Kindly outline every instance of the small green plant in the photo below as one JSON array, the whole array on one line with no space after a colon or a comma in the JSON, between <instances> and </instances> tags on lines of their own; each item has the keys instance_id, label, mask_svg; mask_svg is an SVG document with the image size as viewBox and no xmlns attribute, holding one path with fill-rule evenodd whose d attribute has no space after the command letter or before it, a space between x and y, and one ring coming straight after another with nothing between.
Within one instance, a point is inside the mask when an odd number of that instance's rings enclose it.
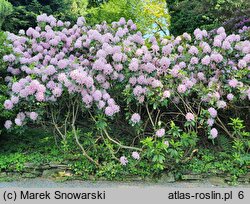
<instances>
[{"instance_id":1,"label":"small green plant","mask_svg":"<svg viewBox=\"0 0 250 204\"><path fill-rule=\"evenodd\" d=\"M249 142L250 132L249 132L245 130L244 121L239 119L240 118L230 118L231 122L229 124L231 127L233 131L232 130L232 135L233 135L235 139L234 139L232 147L233 149L232 155L234 162L241 166L250 164L250 156L249 154L250 144Z\"/></svg>"},{"instance_id":2,"label":"small green plant","mask_svg":"<svg viewBox=\"0 0 250 204\"><path fill-rule=\"evenodd\" d=\"M231 122L228 124L232 127L233 131L232 135L237 137L238 138L248 137L250 136L250 132L245 131L244 121L239 119L240 118L230 118Z\"/></svg>"},{"instance_id":3,"label":"small green plant","mask_svg":"<svg viewBox=\"0 0 250 204\"><path fill-rule=\"evenodd\" d=\"M183 163L187 162L189 160L189 156L195 148L198 140L196 133L194 131L188 132L184 132L173 122L171 122L170 128L166 135L161 138L154 137L148 137L140 142L143 144L143 155L152 165L153 170L156 174L164 170L171 170L176 168Z\"/></svg>"},{"instance_id":4,"label":"small green plant","mask_svg":"<svg viewBox=\"0 0 250 204\"><path fill-rule=\"evenodd\" d=\"M164 163L166 159L166 155L168 146L161 141L154 140L152 137L148 137L140 142L143 144L143 148L145 148L144 156L151 160L149 161L153 163L153 169L157 172L162 171L165 167Z\"/></svg>"}]
</instances>

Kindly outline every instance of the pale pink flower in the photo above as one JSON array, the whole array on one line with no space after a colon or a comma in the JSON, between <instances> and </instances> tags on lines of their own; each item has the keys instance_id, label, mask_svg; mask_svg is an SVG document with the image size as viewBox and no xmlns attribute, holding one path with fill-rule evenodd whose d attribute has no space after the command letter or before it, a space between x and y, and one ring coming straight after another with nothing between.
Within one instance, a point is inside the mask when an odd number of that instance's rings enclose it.
<instances>
[{"instance_id":1,"label":"pale pink flower","mask_svg":"<svg viewBox=\"0 0 250 204\"><path fill-rule=\"evenodd\" d=\"M53 95L56 97L60 97L62 94L62 89L59 87L55 87L52 91Z\"/></svg>"},{"instance_id":2,"label":"pale pink flower","mask_svg":"<svg viewBox=\"0 0 250 204\"><path fill-rule=\"evenodd\" d=\"M130 63L129 65L129 69L132 71L137 71L139 67L139 64L137 59L135 58L133 58Z\"/></svg>"},{"instance_id":3,"label":"pale pink flower","mask_svg":"<svg viewBox=\"0 0 250 204\"><path fill-rule=\"evenodd\" d=\"M16 118L15 120L15 124L18 126L22 126L22 122L20 118Z\"/></svg>"},{"instance_id":4,"label":"pale pink flower","mask_svg":"<svg viewBox=\"0 0 250 204\"><path fill-rule=\"evenodd\" d=\"M232 101L234 97L234 95L230 93L228 94L227 95L227 99L230 101Z\"/></svg>"},{"instance_id":5,"label":"pale pink flower","mask_svg":"<svg viewBox=\"0 0 250 204\"><path fill-rule=\"evenodd\" d=\"M169 98L170 96L171 95L169 90L165 90L163 93L163 98Z\"/></svg>"},{"instance_id":6,"label":"pale pink flower","mask_svg":"<svg viewBox=\"0 0 250 204\"><path fill-rule=\"evenodd\" d=\"M225 40L222 44L222 48L226 50L227 50L231 49L231 45L229 41Z\"/></svg>"},{"instance_id":7,"label":"pale pink flower","mask_svg":"<svg viewBox=\"0 0 250 204\"><path fill-rule=\"evenodd\" d=\"M228 81L229 86L233 88L236 88L238 84L239 83L237 79L232 79Z\"/></svg>"},{"instance_id":8,"label":"pale pink flower","mask_svg":"<svg viewBox=\"0 0 250 204\"><path fill-rule=\"evenodd\" d=\"M222 27L221 27L217 29L217 34L220 34L225 33L225 29Z\"/></svg>"},{"instance_id":9,"label":"pale pink flower","mask_svg":"<svg viewBox=\"0 0 250 204\"><path fill-rule=\"evenodd\" d=\"M242 59L243 60L239 60L238 65L239 68L245 68L247 65L246 61Z\"/></svg>"},{"instance_id":10,"label":"pale pink flower","mask_svg":"<svg viewBox=\"0 0 250 204\"><path fill-rule=\"evenodd\" d=\"M10 129L12 125L12 121L8 120L7 120L4 125L6 129Z\"/></svg>"},{"instance_id":11,"label":"pale pink flower","mask_svg":"<svg viewBox=\"0 0 250 204\"><path fill-rule=\"evenodd\" d=\"M134 151L133 153L132 151L132 156L134 159L139 160L140 158L140 156L138 152Z\"/></svg>"},{"instance_id":12,"label":"pale pink flower","mask_svg":"<svg viewBox=\"0 0 250 204\"><path fill-rule=\"evenodd\" d=\"M19 101L19 97L13 95L11 98L11 102L14 104L17 104Z\"/></svg>"},{"instance_id":13,"label":"pale pink flower","mask_svg":"<svg viewBox=\"0 0 250 204\"><path fill-rule=\"evenodd\" d=\"M38 114L35 112L31 112L29 115L30 119L34 121L37 120Z\"/></svg>"},{"instance_id":14,"label":"pale pink flower","mask_svg":"<svg viewBox=\"0 0 250 204\"><path fill-rule=\"evenodd\" d=\"M12 86L12 91L15 93L19 93L21 91L22 87L20 83L18 82L14 82Z\"/></svg>"},{"instance_id":15,"label":"pale pink flower","mask_svg":"<svg viewBox=\"0 0 250 204\"><path fill-rule=\"evenodd\" d=\"M164 141L164 143L168 148L169 146L169 141Z\"/></svg>"},{"instance_id":16,"label":"pale pink flower","mask_svg":"<svg viewBox=\"0 0 250 204\"><path fill-rule=\"evenodd\" d=\"M134 113L131 118L131 121L134 123L139 123L141 119L140 115L138 113Z\"/></svg>"},{"instance_id":17,"label":"pale pink flower","mask_svg":"<svg viewBox=\"0 0 250 204\"><path fill-rule=\"evenodd\" d=\"M154 88L162 87L163 86L160 80L153 80L151 86L152 84L153 89Z\"/></svg>"},{"instance_id":18,"label":"pale pink flower","mask_svg":"<svg viewBox=\"0 0 250 204\"><path fill-rule=\"evenodd\" d=\"M92 96L95 101L99 101L102 97L102 95L101 91L97 90L92 94Z\"/></svg>"},{"instance_id":19,"label":"pale pink flower","mask_svg":"<svg viewBox=\"0 0 250 204\"><path fill-rule=\"evenodd\" d=\"M208 110L209 113L212 118L218 117L217 116L217 111L212 107L211 106Z\"/></svg>"},{"instance_id":20,"label":"pale pink flower","mask_svg":"<svg viewBox=\"0 0 250 204\"><path fill-rule=\"evenodd\" d=\"M59 61L58 60L57 66L61 69L63 69L67 67L69 63L68 60L64 59L63 59Z\"/></svg>"},{"instance_id":21,"label":"pale pink flower","mask_svg":"<svg viewBox=\"0 0 250 204\"><path fill-rule=\"evenodd\" d=\"M197 64L198 64L199 60L197 57L192 57L190 61L190 62L192 65Z\"/></svg>"},{"instance_id":22,"label":"pale pink flower","mask_svg":"<svg viewBox=\"0 0 250 204\"><path fill-rule=\"evenodd\" d=\"M225 101L219 100L221 101L217 101L216 104L219 109L222 108L222 109L226 107L227 105Z\"/></svg>"},{"instance_id":23,"label":"pale pink flower","mask_svg":"<svg viewBox=\"0 0 250 204\"><path fill-rule=\"evenodd\" d=\"M115 53L112 57L115 62L121 62L123 57L122 53Z\"/></svg>"},{"instance_id":24,"label":"pale pink flower","mask_svg":"<svg viewBox=\"0 0 250 204\"><path fill-rule=\"evenodd\" d=\"M38 92L37 94L36 92L35 98L36 96L36 100L40 102L45 100L45 97L43 92Z\"/></svg>"},{"instance_id":25,"label":"pale pink flower","mask_svg":"<svg viewBox=\"0 0 250 204\"><path fill-rule=\"evenodd\" d=\"M212 54L211 55L211 60L217 63L219 63L223 61L223 56L221 54L217 53L216 54L214 53Z\"/></svg>"},{"instance_id":26,"label":"pale pink flower","mask_svg":"<svg viewBox=\"0 0 250 204\"><path fill-rule=\"evenodd\" d=\"M199 80L203 80L202 81L206 79L204 73L200 72L196 74L198 75L197 76Z\"/></svg>"},{"instance_id":27,"label":"pale pink flower","mask_svg":"<svg viewBox=\"0 0 250 204\"><path fill-rule=\"evenodd\" d=\"M223 42L219 39L215 39L213 43L213 46L218 47L220 47L222 43Z\"/></svg>"},{"instance_id":28,"label":"pale pink flower","mask_svg":"<svg viewBox=\"0 0 250 204\"><path fill-rule=\"evenodd\" d=\"M204 65L209 65L210 63L210 58L207 54L203 59L202 57L201 63Z\"/></svg>"},{"instance_id":29,"label":"pale pink flower","mask_svg":"<svg viewBox=\"0 0 250 204\"><path fill-rule=\"evenodd\" d=\"M191 36L187 33L183 33L183 38L186 40L191 41Z\"/></svg>"},{"instance_id":30,"label":"pale pink flower","mask_svg":"<svg viewBox=\"0 0 250 204\"><path fill-rule=\"evenodd\" d=\"M112 107L109 106L105 108L105 114L108 116L113 116L115 112Z\"/></svg>"},{"instance_id":31,"label":"pale pink flower","mask_svg":"<svg viewBox=\"0 0 250 204\"><path fill-rule=\"evenodd\" d=\"M187 115L185 116L187 121L194 121L194 115L193 114L189 112L190 113L185 114Z\"/></svg>"},{"instance_id":32,"label":"pale pink flower","mask_svg":"<svg viewBox=\"0 0 250 204\"><path fill-rule=\"evenodd\" d=\"M185 93L187 89L185 85L181 84L177 87L177 91L180 93Z\"/></svg>"},{"instance_id":33,"label":"pale pink flower","mask_svg":"<svg viewBox=\"0 0 250 204\"><path fill-rule=\"evenodd\" d=\"M165 68L168 68L169 67L171 63L170 59L166 57L162 57L160 61L160 65Z\"/></svg>"},{"instance_id":34,"label":"pale pink flower","mask_svg":"<svg viewBox=\"0 0 250 204\"><path fill-rule=\"evenodd\" d=\"M4 103L4 105L5 109L10 110L13 108L13 104L11 100L6 100Z\"/></svg>"},{"instance_id":35,"label":"pale pink flower","mask_svg":"<svg viewBox=\"0 0 250 204\"><path fill-rule=\"evenodd\" d=\"M195 55L197 55L199 51L198 51L197 47L193 46L191 46L188 52L193 55L197 54Z\"/></svg>"},{"instance_id":36,"label":"pale pink flower","mask_svg":"<svg viewBox=\"0 0 250 204\"><path fill-rule=\"evenodd\" d=\"M217 137L218 136L218 132L216 128L212 128L210 132L210 134L213 139Z\"/></svg>"},{"instance_id":37,"label":"pale pink flower","mask_svg":"<svg viewBox=\"0 0 250 204\"><path fill-rule=\"evenodd\" d=\"M207 121L208 126L211 126L209 127L213 126L214 122L215 122L213 118L209 118Z\"/></svg>"},{"instance_id":38,"label":"pale pink flower","mask_svg":"<svg viewBox=\"0 0 250 204\"><path fill-rule=\"evenodd\" d=\"M120 157L120 163L125 166L127 165L128 161L126 157L125 156L121 156L123 157Z\"/></svg>"},{"instance_id":39,"label":"pale pink flower","mask_svg":"<svg viewBox=\"0 0 250 204\"><path fill-rule=\"evenodd\" d=\"M161 137L165 135L165 129L163 128L159 129L158 129L155 134L156 134L157 137Z\"/></svg>"},{"instance_id":40,"label":"pale pink flower","mask_svg":"<svg viewBox=\"0 0 250 204\"><path fill-rule=\"evenodd\" d=\"M93 97L88 94L87 94L82 97L82 101L88 106L93 102Z\"/></svg>"}]
</instances>

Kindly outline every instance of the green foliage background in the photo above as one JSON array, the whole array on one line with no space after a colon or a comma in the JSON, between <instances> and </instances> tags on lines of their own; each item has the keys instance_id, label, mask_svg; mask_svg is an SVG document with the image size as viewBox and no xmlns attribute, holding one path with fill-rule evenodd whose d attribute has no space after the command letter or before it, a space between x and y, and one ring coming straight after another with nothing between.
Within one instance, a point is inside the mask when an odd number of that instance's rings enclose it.
<instances>
[{"instance_id":1,"label":"green foliage background","mask_svg":"<svg viewBox=\"0 0 250 204\"><path fill-rule=\"evenodd\" d=\"M4 30L16 33L21 29L26 29L31 26L35 26L36 16L42 13L53 14L56 18L60 18L62 20L75 21L78 16L85 16L89 24L94 24L106 21L109 23L116 21L123 17L127 19L132 19L138 26L141 31L146 33L155 32L155 29L152 27L156 21L161 26L157 26L156 32L164 30L163 34L167 34L168 27L170 24L170 33L174 35L179 35L185 32L192 33L197 27L209 30L213 29L222 25L228 30L235 29L235 24L241 21L243 17L250 18L250 1L246 0L159 0L28 0L0 0L0 26ZM166 7L164 13L162 7Z\"/></svg>"},{"instance_id":2,"label":"green foliage background","mask_svg":"<svg viewBox=\"0 0 250 204\"><path fill-rule=\"evenodd\" d=\"M133 20L142 32L152 32L152 26L156 21L161 27L161 29L167 29L167 25L169 24L170 17L167 11L165 0L115 0L33 0L29 1L25 0L9 0L9 2L2 0L6 5L3 14L0 18L2 22L6 19L6 21L2 27L3 30L17 33L21 29L27 30L27 28L36 26L36 16L43 13L52 14L56 17L64 21L68 21L75 22L79 16L85 16L89 24L96 24L105 21L110 22L117 21L122 17Z\"/></svg>"},{"instance_id":3,"label":"green foliage background","mask_svg":"<svg viewBox=\"0 0 250 204\"><path fill-rule=\"evenodd\" d=\"M250 17L250 1L246 0L166 0L171 18L170 33L174 35L179 35L185 32L191 33L197 28L201 28L209 30L216 28L222 25L228 30L232 30L235 29L235 24L239 22L243 17Z\"/></svg>"},{"instance_id":4,"label":"green foliage background","mask_svg":"<svg viewBox=\"0 0 250 204\"><path fill-rule=\"evenodd\" d=\"M11 53L12 48L10 46L9 47L6 39L6 35L4 32L0 31L0 136L3 130L3 124L7 117L11 116L11 114L14 114L6 110L5 109L3 105L4 101L7 99L6 94L7 88L4 82L4 79L7 73L6 68L6 64L2 59L4 55Z\"/></svg>"}]
</instances>

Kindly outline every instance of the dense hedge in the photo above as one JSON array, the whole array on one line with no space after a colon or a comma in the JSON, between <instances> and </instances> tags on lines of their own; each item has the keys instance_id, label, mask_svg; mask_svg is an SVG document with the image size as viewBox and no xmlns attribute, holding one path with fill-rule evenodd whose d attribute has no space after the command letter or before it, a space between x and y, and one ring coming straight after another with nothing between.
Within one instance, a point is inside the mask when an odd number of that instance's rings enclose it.
<instances>
[{"instance_id":1,"label":"dense hedge","mask_svg":"<svg viewBox=\"0 0 250 204\"><path fill-rule=\"evenodd\" d=\"M8 76L4 79L7 83L9 98L4 103L5 109L11 112L18 112L15 117L11 117L5 122L5 126L8 130L17 129L32 122L54 128L55 132L66 146L73 142L79 147L85 157L98 166L102 165L103 156L95 157L91 156L100 146L105 146L114 160L120 161L122 165L132 165L142 169L145 163L155 172L173 168L188 161L196 151L196 148L205 143L209 146L216 143L219 138L224 138L234 143L233 157L232 162L239 166L246 165L249 161L249 132L245 129L244 124L249 123L250 77L250 41L246 40L239 34L226 34L224 28L217 29L215 33L209 33L205 30L196 29L193 36L186 33L180 36L167 39L158 39L153 37L149 40L145 40L132 21L127 21L123 18L118 22L113 22L111 26L105 23L91 27L86 24L84 18L80 17L75 25L55 19L54 17L44 14L37 17L38 27L21 30L18 35L8 33L8 39L13 47L13 53L4 55L3 59L8 65ZM88 127L91 131L86 131Z\"/></svg>"}]
</instances>

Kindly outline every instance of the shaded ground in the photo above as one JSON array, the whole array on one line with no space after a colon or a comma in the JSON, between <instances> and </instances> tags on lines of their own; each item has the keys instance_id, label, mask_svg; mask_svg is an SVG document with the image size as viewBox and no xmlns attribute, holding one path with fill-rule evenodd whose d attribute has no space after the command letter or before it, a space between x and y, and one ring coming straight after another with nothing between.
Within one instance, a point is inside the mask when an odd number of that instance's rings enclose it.
<instances>
[{"instance_id":1,"label":"shaded ground","mask_svg":"<svg viewBox=\"0 0 250 204\"><path fill-rule=\"evenodd\" d=\"M2 135L0 138L0 188L11 187L38 187L42 188L57 187L74 187L78 188L83 187L89 188L116 187L124 187L129 188L134 186L143 187L152 187L156 186L163 187L174 187L178 188L183 187L219 187L226 187L230 186L225 182L231 182L231 178L229 174L235 168L232 168L230 158L222 159L210 154L204 154L206 155L210 155L203 159L202 154L198 159L198 156L188 171L186 168L187 166L182 167L188 172L183 172L182 179L184 181L169 183L175 181L175 176L163 175L157 183L151 180L147 179L147 182L143 182L141 177L136 175L135 178L132 176L124 180L129 181L134 179L137 181L129 182L116 182L100 181L96 182L92 181L80 181L76 180L72 181L65 181L66 174L71 175L75 173L82 173L78 176L86 180L95 178L100 179L105 178L106 174L98 176L92 175L93 169L90 165L83 162L84 160L76 154L67 152L66 154L56 145L52 136L38 129L33 131L33 130L26 131L24 135ZM249 172L239 179L240 182L250 182L250 172ZM222 172L221 168L228 173L227 179L218 177L217 172ZM61 176L61 182L45 178L57 178ZM235 187L246 187L250 188L250 184L245 185L240 184ZM194 174L189 170L192 169L198 170ZM119 176L117 176L113 179L119 180ZM106 173L110 175L110 170ZM203 178L204 174L207 179ZM63 172L63 175L59 174ZM22 180L18 180L22 177Z\"/></svg>"},{"instance_id":2,"label":"shaded ground","mask_svg":"<svg viewBox=\"0 0 250 204\"><path fill-rule=\"evenodd\" d=\"M221 183L215 180L211 179L206 180L202 181L186 182L162 183L142 182L120 182L98 181L95 182L91 181L72 181L58 182L51 180L39 178L35 178L37 179L24 179L19 181L5 182L0 182L0 188L16 187L29 188L64 188L62 187L69 188L82 188L80 187L89 188L102 188L123 187L127 188L136 187L140 187L144 188L151 187L163 187L190 188L195 188L199 187L203 188L216 187L228 187L239 188L241 187L250 188L250 184L242 184L235 186L230 186L224 183Z\"/></svg>"}]
</instances>

